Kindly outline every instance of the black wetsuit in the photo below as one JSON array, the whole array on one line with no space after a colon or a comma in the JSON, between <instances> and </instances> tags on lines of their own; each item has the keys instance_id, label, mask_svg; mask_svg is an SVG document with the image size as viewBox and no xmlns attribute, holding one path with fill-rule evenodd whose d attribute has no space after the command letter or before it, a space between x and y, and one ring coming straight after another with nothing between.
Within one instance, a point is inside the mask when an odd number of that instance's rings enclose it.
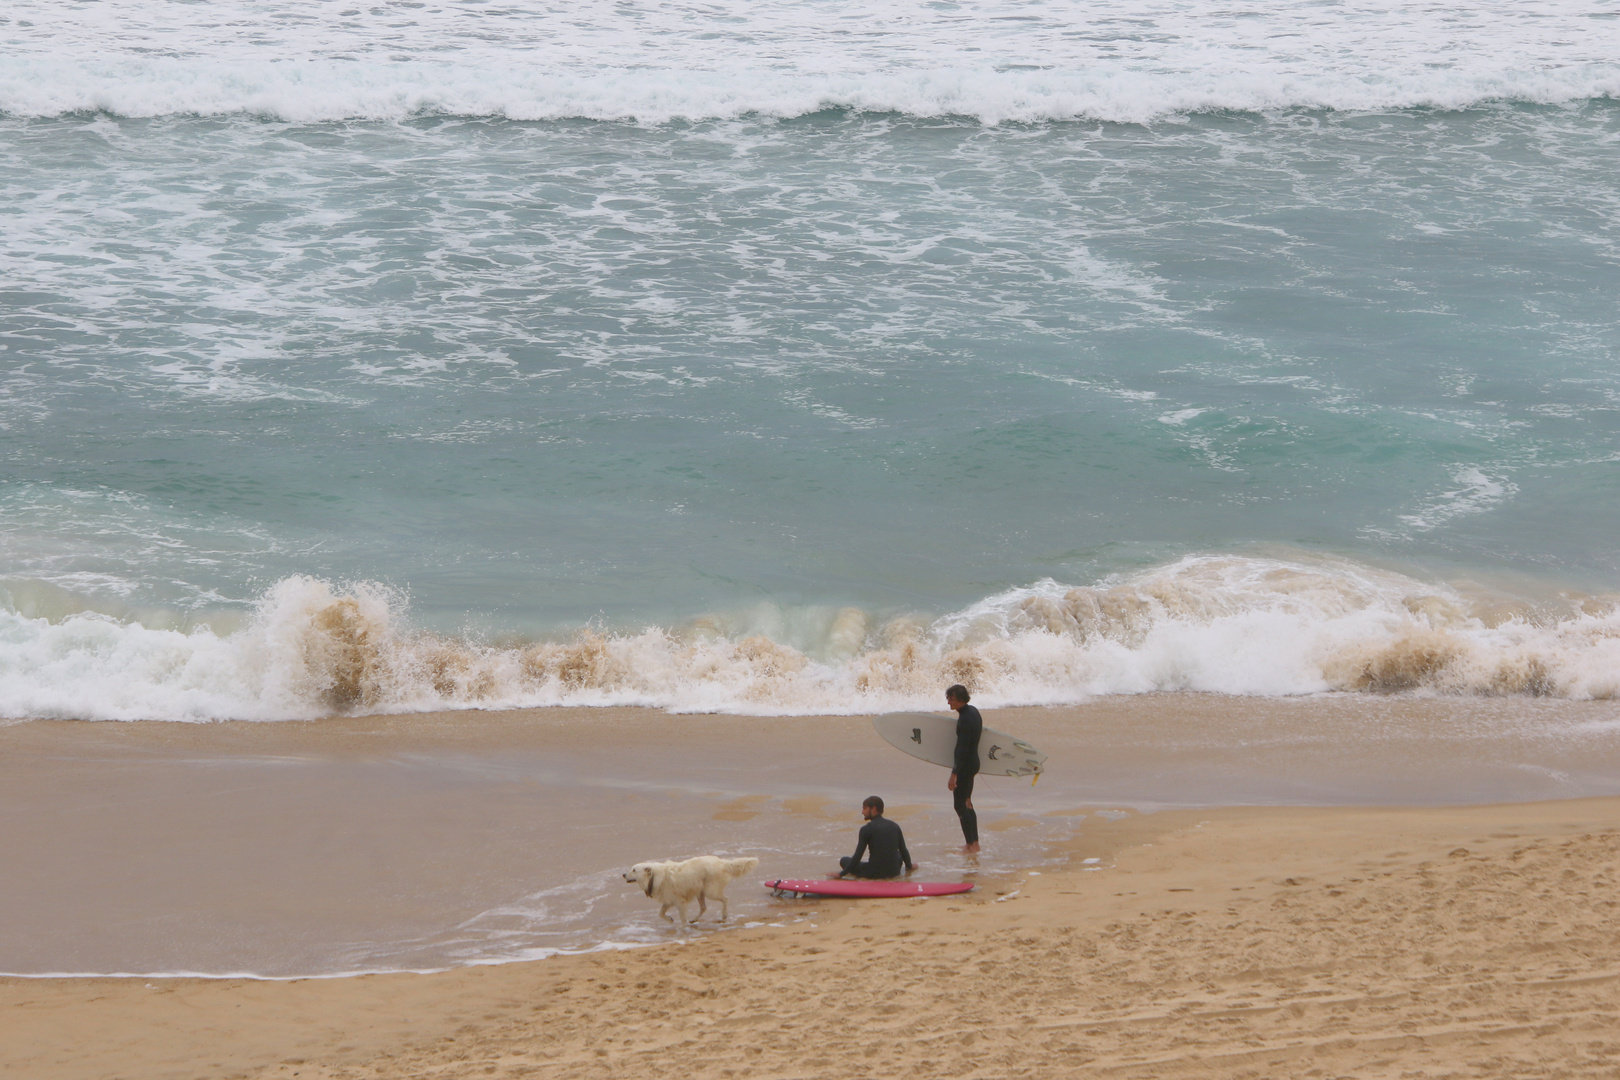
<instances>
[{"instance_id":1,"label":"black wetsuit","mask_svg":"<svg viewBox=\"0 0 1620 1080\"><path fill-rule=\"evenodd\" d=\"M840 861L843 872L862 878L888 878L898 876L903 866L908 871L914 867L899 825L879 815L867 822L859 831L857 848L853 857L842 857ZM862 862L861 856L870 851L870 861Z\"/></svg>"},{"instance_id":2,"label":"black wetsuit","mask_svg":"<svg viewBox=\"0 0 1620 1080\"><path fill-rule=\"evenodd\" d=\"M958 712L957 739L953 757L953 771L956 776L956 786L953 793L955 810L960 820L966 844L978 843L977 812L969 805L974 785L974 780L980 768L979 747L983 729L982 717L976 707L965 703Z\"/></svg>"}]
</instances>

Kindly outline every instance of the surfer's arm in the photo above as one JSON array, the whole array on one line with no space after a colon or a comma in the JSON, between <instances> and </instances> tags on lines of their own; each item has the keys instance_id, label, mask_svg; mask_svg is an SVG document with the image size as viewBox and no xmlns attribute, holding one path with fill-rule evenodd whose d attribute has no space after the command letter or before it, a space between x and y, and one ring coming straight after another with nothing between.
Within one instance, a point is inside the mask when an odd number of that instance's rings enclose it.
<instances>
[{"instance_id":1,"label":"surfer's arm","mask_svg":"<svg viewBox=\"0 0 1620 1080\"><path fill-rule=\"evenodd\" d=\"M868 851L870 838L869 835L870 825L862 827L858 835L858 845L852 858L853 864L859 864L863 856Z\"/></svg>"},{"instance_id":2,"label":"surfer's arm","mask_svg":"<svg viewBox=\"0 0 1620 1080\"><path fill-rule=\"evenodd\" d=\"M905 867L907 874L914 870L914 864L906 845L902 834L897 832L898 850Z\"/></svg>"}]
</instances>

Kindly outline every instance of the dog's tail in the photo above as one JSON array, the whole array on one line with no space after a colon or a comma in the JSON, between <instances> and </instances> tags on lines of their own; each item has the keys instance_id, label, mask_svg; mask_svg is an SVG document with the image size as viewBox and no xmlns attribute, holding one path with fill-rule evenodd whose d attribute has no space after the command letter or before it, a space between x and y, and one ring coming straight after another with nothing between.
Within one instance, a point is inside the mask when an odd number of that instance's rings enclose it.
<instances>
[{"instance_id":1,"label":"dog's tail","mask_svg":"<svg viewBox=\"0 0 1620 1080\"><path fill-rule=\"evenodd\" d=\"M725 871L729 879L734 879L753 871L758 867L760 860L754 857L744 857L724 860Z\"/></svg>"}]
</instances>

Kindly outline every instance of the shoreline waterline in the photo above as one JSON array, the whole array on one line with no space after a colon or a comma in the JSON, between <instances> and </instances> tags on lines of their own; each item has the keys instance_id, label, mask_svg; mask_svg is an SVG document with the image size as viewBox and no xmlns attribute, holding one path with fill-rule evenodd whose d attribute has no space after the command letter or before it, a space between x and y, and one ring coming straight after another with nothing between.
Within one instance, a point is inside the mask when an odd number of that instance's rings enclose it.
<instances>
[{"instance_id":1,"label":"shoreline waterline","mask_svg":"<svg viewBox=\"0 0 1620 1080\"><path fill-rule=\"evenodd\" d=\"M1593 900L1620 866L1620 798L1465 807L1282 807L1163 812L1102 823L1088 849L1110 853L1104 871L1048 868L960 898L814 905L814 916L785 927L696 936L680 949L638 950L432 974L264 982L182 979L0 980L0 1065L41 1080L165 1077L207 1061L221 1075L392 1078L477 1068L495 1076L607 1077L646 1063L647 1056L696 1076L745 1046L754 1076L781 1077L816 1054L824 1076L861 1076L873 1054L903 1037L916 1047L912 1069L927 1079L959 1073L963 994L1019 1022L973 1029L974 1059L997 1071L1019 1067L1082 1076L1151 1071L1162 1078L1222 1078L1310 1066L1351 1075L1396 1063L1462 1072L1483 1056L1598 1078L1613 1070L1600 1041L1616 1002L1613 926L1600 921Z\"/></svg>"},{"instance_id":2,"label":"shoreline waterline","mask_svg":"<svg viewBox=\"0 0 1620 1080\"><path fill-rule=\"evenodd\" d=\"M325 718L321 721L97 724L39 720L0 727L0 855L14 871L0 887L11 920L0 940L0 969L25 975L67 971L207 971L287 978L473 966L668 940L672 932L619 876L632 861L710 853L759 855L763 877L821 876L852 843L862 796L883 793L927 876L988 881L1065 864L1062 852L1125 819L1217 807L1473 805L1620 795L1620 702L1339 696L1245 700L1201 693L1098 698L1081 706L990 710L988 720L1050 754L1040 783L990 777L975 793L987 846L977 862L963 857L941 770L898 754L879 740L866 717L754 717L575 708ZM732 927L779 922L785 917L752 880L732 886Z\"/></svg>"}]
</instances>

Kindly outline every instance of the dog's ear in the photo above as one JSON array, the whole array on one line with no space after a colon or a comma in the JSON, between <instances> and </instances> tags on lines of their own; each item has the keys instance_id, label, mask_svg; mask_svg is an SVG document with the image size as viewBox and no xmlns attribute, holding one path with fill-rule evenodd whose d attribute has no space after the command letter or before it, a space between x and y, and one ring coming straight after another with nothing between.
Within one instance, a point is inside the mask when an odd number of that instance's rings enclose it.
<instances>
[{"instance_id":1,"label":"dog's ear","mask_svg":"<svg viewBox=\"0 0 1620 1080\"><path fill-rule=\"evenodd\" d=\"M645 896L653 897L657 879L657 870L650 867L646 870Z\"/></svg>"}]
</instances>

